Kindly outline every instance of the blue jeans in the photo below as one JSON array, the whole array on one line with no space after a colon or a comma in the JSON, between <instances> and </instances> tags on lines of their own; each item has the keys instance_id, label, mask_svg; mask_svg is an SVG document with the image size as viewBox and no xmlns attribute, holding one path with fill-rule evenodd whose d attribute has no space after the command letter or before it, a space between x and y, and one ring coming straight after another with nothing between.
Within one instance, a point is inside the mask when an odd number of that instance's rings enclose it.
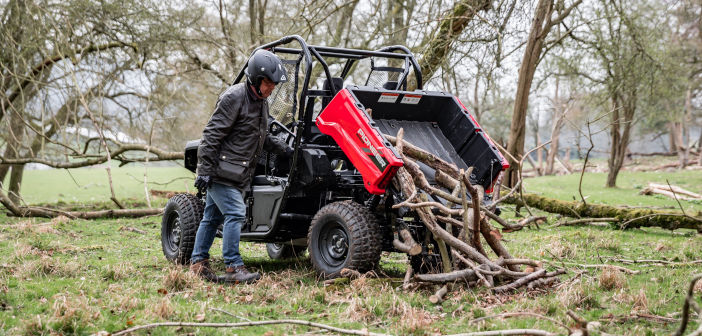
<instances>
[{"instance_id":1,"label":"blue jeans","mask_svg":"<svg viewBox=\"0 0 702 336\"><path fill-rule=\"evenodd\" d=\"M209 252L215 237L218 226L223 220L223 244L222 249L224 261L227 267L234 267L244 265L239 250L240 234L241 228L245 221L246 207L243 198L242 193L236 188L217 183L213 183L207 190L206 201L203 218L197 230L194 247L191 258L191 262L195 263L205 259L209 259Z\"/></svg>"}]
</instances>

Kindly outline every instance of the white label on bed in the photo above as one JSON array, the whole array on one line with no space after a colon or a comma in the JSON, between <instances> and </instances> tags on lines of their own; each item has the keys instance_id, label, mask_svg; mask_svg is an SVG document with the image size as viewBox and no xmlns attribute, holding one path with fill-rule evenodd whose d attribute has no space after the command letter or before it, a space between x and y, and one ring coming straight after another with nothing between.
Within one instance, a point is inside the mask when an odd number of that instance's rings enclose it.
<instances>
[{"instance_id":1,"label":"white label on bed","mask_svg":"<svg viewBox=\"0 0 702 336\"><path fill-rule=\"evenodd\" d=\"M394 103L396 102L398 97L399 97L399 94L395 93L382 93L380 97L378 101L378 102L387 103Z\"/></svg>"},{"instance_id":2,"label":"white label on bed","mask_svg":"<svg viewBox=\"0 0 702 336\"><path fill-rule=\"evenodd\" d=\"M418 104L422 96L420 95L414 95L406 94L401 101L402 104Z\"/></svg>"}]
</instances>

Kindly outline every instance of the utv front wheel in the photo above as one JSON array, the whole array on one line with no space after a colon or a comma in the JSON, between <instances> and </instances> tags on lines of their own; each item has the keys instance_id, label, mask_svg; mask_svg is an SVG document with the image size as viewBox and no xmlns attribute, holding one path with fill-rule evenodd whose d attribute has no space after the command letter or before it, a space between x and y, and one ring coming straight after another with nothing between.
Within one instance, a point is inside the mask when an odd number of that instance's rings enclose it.
<instances>
[{"instance_id":1,"label":"utv front wheel","mask_svg":"<svg viewBox=\"0 0 702 336\"><path fill-rule=\"evenodd\" d=\"M192 194L178 194L170 198L164 210L164 214L162 219L161 238L163 252L167 260L177 264L189 264L194 245L196 232L203 215L204 207L204 203Z\"/></svg>"},{"instance_id":2,"label":"utv front wheel","mask_svg":"<svg viewBox=\"0 0 702 336\"><path fill-rule=\"evenodd\" d=\"M308 235L309 253L312 265L319 274L327 278L334 278L339 276L342 269L347 268L361 272L365 272L373 269L377 266L381 252L381 231L377 220L369 210L362 205L351 201L344 201L329 204L320 209L312 220Z\"/></svg>"}]
</instances>

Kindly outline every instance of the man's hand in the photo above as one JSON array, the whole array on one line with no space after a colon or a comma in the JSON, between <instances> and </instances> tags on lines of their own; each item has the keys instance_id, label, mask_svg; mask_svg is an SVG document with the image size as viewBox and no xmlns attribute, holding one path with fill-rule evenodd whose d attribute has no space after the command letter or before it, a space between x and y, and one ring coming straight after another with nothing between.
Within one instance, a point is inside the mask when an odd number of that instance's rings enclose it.
<instances>
[{"instance_id":1,"label":"man's hand","mask_svg":"<svg viewBox=\"0 0 702 336\"><path fill-rule=\"evenodd\" d=\"M285 150L283 154L284 157L288 159L292 157L294 153L294 149L293 148L288 146Z\"/></svg>"},{"instance_id":2,"label":"man's hand","mask_svg":"<svg viewBox=\"0 0 702 336\"><path fill-rule=\"evenodd\" d=\"M208 176L198 175L195 180L194 185L198 190L201 193L207 190L208 187L212 184L212 180L210 176Z\"/></svg>"}]
</instances>

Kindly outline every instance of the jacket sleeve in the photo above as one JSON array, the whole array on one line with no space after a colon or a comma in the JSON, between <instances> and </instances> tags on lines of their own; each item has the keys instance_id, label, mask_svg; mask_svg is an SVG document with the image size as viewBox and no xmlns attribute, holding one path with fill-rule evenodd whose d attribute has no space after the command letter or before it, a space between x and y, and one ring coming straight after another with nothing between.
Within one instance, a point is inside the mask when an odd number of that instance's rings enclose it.
<instances>
[{"instance_id":1,"label":"jacket sleeve","mask_svg":"<svg viewBox=\"0 0 702 336\"><path fill-rule=\"evenodd\" d=\"M214 112L204 129L203 134L198 150L198 160L197 175L212 176L216 175L216 170L218 166L218 157L222 142L229 134L238 116L241 106L241 101L236 99L232 94L222 96L218 101Z\"/></svg>"}]
</instances>

